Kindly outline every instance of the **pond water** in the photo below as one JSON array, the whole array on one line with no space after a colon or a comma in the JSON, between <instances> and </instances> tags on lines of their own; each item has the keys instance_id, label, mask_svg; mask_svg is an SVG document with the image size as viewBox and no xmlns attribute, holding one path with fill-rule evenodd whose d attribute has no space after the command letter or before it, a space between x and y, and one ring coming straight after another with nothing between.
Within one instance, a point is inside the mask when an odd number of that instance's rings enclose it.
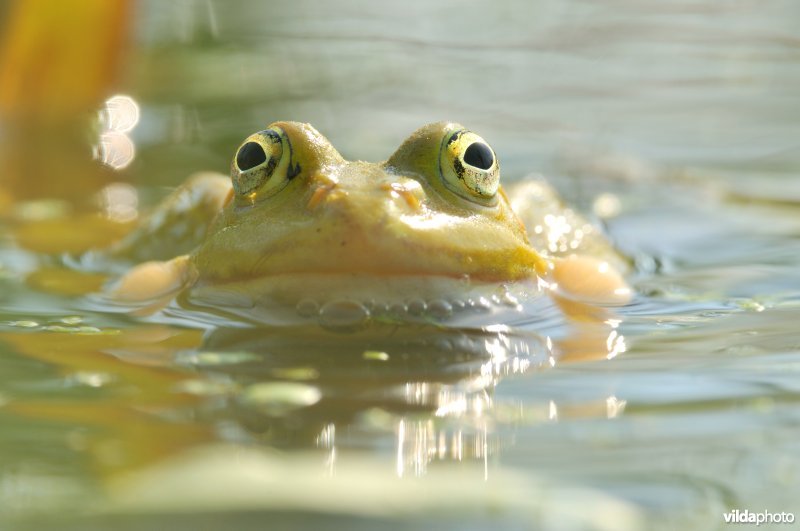
<instances>
[{"instance_id":1,"label":"pond water","mask_svg":"<svg viewBox=\"0 0 800 531\"><path fill-rule=\"evenodd\" d=\"M140 2L127 17L132 41L117 88L137 102L140 120L125 134L136 154L122 169L97 171L85 138L47 154L64 179L35 170L0 176L0 457L0 527L19 529L197 529L325 526L346 529L404 528L637 529L722 529L730 509L800 513L800 97L800 4L789 0L717 2L542 1L376 3L365 1L303 2ZM460 121L490 141L501 161L504 183L543 174L569 202L603 227L633 265L628 278L637 296L615 312L624 349L611 359L549 364L546 354L547 321L451 334L443 329L390 340L303 330L236 332L164 318L144 321L88 303L82 294L103 278L54 273L65 251L116 236L194 170L226 171L241 139L280 118L312 123L350 159L383 160L418 126L441 119ZM96 209L114 224L88 222Z\"/></svg>"}]
</instances>

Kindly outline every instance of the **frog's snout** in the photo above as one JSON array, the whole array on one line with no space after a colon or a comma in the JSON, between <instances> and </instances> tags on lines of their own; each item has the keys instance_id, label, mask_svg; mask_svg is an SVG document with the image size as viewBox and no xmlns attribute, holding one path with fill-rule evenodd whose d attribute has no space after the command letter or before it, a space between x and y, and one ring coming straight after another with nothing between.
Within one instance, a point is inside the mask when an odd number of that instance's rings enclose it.
<instances>
[{"instance_id":1,"label":"frog's snout","mask_svg":"<svg viewBox=\"0 0 800 531\"><path fill-rule=\"evenodd\" d=\"M390 179L366 180L344 183L328 175L318 174L312 180L311 192L307 204L308 211L316 213L348 214L354 217L359 217L370 211L374 212L391 210L406 214L415 214L420 211L426 195L418 181L413 179L394 176Z\"/></svg>"}]
</instances>

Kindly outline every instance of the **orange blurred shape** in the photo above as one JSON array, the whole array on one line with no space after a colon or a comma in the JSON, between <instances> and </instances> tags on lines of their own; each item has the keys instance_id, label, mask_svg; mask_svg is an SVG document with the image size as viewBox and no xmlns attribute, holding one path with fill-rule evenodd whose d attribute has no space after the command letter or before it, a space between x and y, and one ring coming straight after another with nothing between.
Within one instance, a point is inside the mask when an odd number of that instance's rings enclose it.
<instances>
[{"instance_id":1,"label":"orange blurred shape","mask_svg":"<svg viewBox=\"0 0 800 531\"><path fill-rule=\"evenodd\" d=\"M9 7L0 41L0 115L5 119L40 119L50 122L96 108L112 89L121 64L120 60L129 27L130 0L17 0Z\"/></svg>"}]
</instances>

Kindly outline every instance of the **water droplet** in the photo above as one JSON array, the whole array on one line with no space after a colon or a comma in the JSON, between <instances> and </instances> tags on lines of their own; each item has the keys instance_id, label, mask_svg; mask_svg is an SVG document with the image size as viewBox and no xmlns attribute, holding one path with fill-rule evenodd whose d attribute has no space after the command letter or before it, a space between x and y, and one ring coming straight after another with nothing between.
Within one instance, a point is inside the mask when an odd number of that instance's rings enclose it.
<instances>
[{"instance_id":1,"label":"water droplet","mask_svg":"<svg viewBox=\"0 0 800 531\"><path fill-rule=\"evenodd\" d=\"M424 300L419 299L415 299L410 301L407 309L409 314L417 316L422 314L427 310L427 305Z\"/></svg>"},{"instance_id":2,"label":"water droplet","mask_svg":"<svg viewBox=\"0 0 800 531\"><path fill-rule=\"evenodd\" d=\"M319 323L324 327L341 331L353 331L363 326L368 320L370 316L370 312L365 306L358 302L345 300L343 301L333 301L325 304L321 309L319 313Z\"/></svg>"},{"instance_id":3,"label":"water droplet","mask_svg":"<svg viewBox=\"0 0 800 531\"><path fill-rule=\"evenodd\" d=\"M408 309L404 303L400 302L394 302L388 307L387 313L391 318L396 319L406 319L408 316Z\"/></svg>"},{"instance_id":4,"label":"water droplet","mask_svg":"<svg viewBox=\"0 0 800 531\"><path fill-rule=\"evenodd\" d=\"M296 307L296 310L299 315L305 317L313 317L319 315L319 304L315 300L309 299L304 299L299 302Z\"/></svg>"},{"instance_id":5,"label":"water droplet","mask_svg":"<svg viewBox=\"0 0 800 531\"><path fill-rule=\"evenodd\" d=\"M372 317L384 316L389 313L389 307L388 303L376 301L375 299L369 299L362 304L367 310Z\"/></svg>"},{"instance_id":6,"label":"water droplet","mask_svg":"<svg viewBox=\"0 0 800 531\"><path fill-rule=\"evenodd\" d=\"M441 299L436 299L438 300L431 301L428 306L428 313L432 316L438 318L443 318L451 315L453 309L452 305L448 302Z\"/></svg>"}]
</instances>

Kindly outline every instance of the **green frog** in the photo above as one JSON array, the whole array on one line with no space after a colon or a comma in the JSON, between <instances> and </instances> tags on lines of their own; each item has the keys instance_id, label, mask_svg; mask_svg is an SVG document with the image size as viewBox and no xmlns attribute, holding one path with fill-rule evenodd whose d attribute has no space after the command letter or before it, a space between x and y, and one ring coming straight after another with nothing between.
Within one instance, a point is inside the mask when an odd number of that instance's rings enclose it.
<instances>
[{"instance_id":1,"label":"green frog","mask_svg":"<svg viewBox=\"0 0 800 531\"><path fill-rule=\"evenodd\" d=\"M142 314L157 312L177 298L179 305L261 322L316 320L329 327L351 327L382 320L418 320L443 322L497 308L520 310L519 296L546 295L559 300L622 305L631 293L614 264L616 254L591 225L557 201L550 187L538 180L517 184L509 195L500 184L500 165L495 151L481 136L456 123L438 122L419 128L384 162L347 161L312 125L280 121L246 138L233 157L229 178L213 174L196 175L164 201L140 226L111 249L110 256L141 262L124 274L109 290L110 297Z\"/></svg>"},{"instance_id":2,"label":"green frog","mask_svg":"<svg viewBox=\"0 0 800 531\"><path fill-rule=\"evenodd\" d=\"M414 132L384 163L348 162L311 125L281 121L247 137L234 154L229 177L208 173L192 176L114 246L83 255L78 271L119 272L118 279L105 287L100 311L119 309L143 316L158 313L153 324L141 323L108 333L69 333L70 327L53 327L36 333L0 332L0 340L29 356L79 374L112 376L103 402L18 400L5 408L21 415L103 425L116 448L123 440L128 461L109 466L104 435L88 444L110 477L186 447L217 441L223 431L202 420L188 432L185 424L173 425L167 412L173 407L183 419L187 407L197 404L200 419L208 419L206 387L195 393L206 369L214 375L208 381L236 383L213 392L215 411L223 398L234 403L223 418L279 440L313 440L327 425L348 425L361 412L379 408L419 415L422 407L446 416L458 394L492 388L503 374L563 361L611 358L626 349L618 320L606 306L625 304L631 293L618 270L625 265L599 231L562 203L543 180L529 178L503 190L497 155L485 139L455 123L433 123ZM282 397L288 390L301 393L305 404L290 404L292 423L283 423ZM186 371L182 363L196 363L197 370ZM168 326L176 316L181 326Z\"/></svg>"}]
</instances>

